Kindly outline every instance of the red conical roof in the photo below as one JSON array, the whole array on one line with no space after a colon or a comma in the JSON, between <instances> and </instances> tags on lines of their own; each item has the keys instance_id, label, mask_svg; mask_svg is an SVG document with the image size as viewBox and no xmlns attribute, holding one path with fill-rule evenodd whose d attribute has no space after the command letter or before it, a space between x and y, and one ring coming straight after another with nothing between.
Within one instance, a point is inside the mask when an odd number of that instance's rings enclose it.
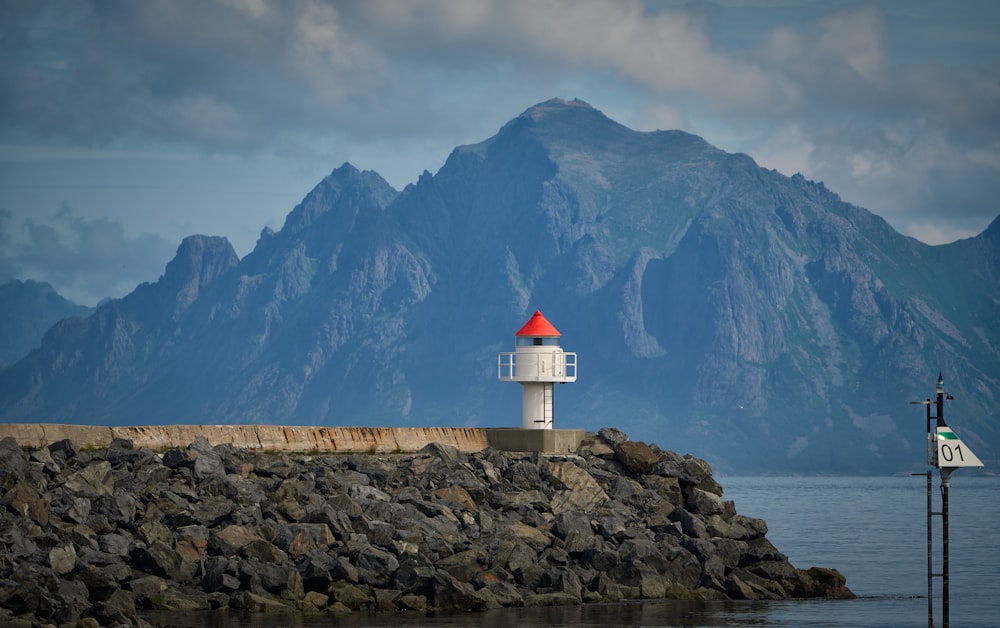
<instances>
[{"instance_id":1,"label":"red conical roof","mask_svg":"<svg viewBox=\"0 0 1000 628\"><path fill-rule=\"evenodd\" d=\"M537 309L530 319L515 334L516 337L524 336L539 337L562 337L558 331Z\"/></svg>"}]
</instances>

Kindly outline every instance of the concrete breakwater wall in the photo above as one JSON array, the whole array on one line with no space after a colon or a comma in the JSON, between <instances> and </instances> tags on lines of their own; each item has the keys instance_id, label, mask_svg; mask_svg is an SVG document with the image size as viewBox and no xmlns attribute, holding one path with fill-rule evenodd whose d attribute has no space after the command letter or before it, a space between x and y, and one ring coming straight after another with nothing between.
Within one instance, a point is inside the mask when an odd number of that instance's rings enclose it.
<instances>
[{"instance_id":1,"label":"concrete breakwater wall","mask_svg":"<svg viewBox=\"0 0 1000 628\"><path fill-rule=\"evenodd\" d=\"M10 436L24 447L39 448L63 440L70 440L83 449L107 448L116 437L132 441L134 447L157 451L186 446L202 436L212 445L228 444L252 450L268 451L389 453L418 451L428 443L437 442L455 447L463 452L481 451L489 446L487 429L477 428L422 427L415 428L315 426L291 426L252 424L230 425L184 425L98 426L63 424L0 424L0 439Z\"/></svg>"},{"instance_id":2,"label":"concrete breakwater wall","mask_svg":"<svg viewBox=\"0 0 1000 628\"><path fill-rule=\"evenodd\" d=\"M0 424L0 439L10 437L24 447L39 448L64 440L72 441L77 447L85 449L108 448L116 438L130 441L134 447L159 451L186 446L198 438L204 438L213 446L225 444L256 451L272 452L361 453L392 453L417 452L430 443L438 443L454 447L464 453L481 451L489 447L506 451L537 451L545 453L573 453L586 435L585 430L530 430L508 428L415 427L411 428L326 426L292 426L253 424L229 425L186 425L98 426L38 423L34 424Z\"/></svg>"}]
</instances>

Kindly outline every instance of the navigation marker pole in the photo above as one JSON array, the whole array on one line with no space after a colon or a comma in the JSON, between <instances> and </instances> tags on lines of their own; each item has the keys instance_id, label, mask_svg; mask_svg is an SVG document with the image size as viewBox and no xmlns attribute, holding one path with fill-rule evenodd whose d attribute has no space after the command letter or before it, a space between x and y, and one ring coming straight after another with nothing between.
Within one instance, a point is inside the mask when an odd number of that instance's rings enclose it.
<instances>
[{"instance_id":1,"label":"navigation marker pole","mask_svg":"<svg viewBox=\"0 0 1000 628\"><path fill-rule=\"evenodd\" d=\"M939 373L936 389L936 426L932 433L930 423L932 418L930 412L931 399L910 403L927 406L927 464L940 470L941 482L942 508L940 512L932 512L931 483L931 469L926 472L928 493L927 504L928 546L928 627L933 628L932 576L942 576L942 624L944 628L950 628L949 538L948 492L952 473L956 468L971 467L983 467L983 464L947 425L944 419L944 401L953 399L953 395L945 394L943 376ZM942 519L942 573L932 574L931 545L932 515L940 515Z\"/></svg>"},{"instance_id":2,"label":"navigation marker pole","mask_svg":"<svg viewBox=\"0 0 1000 628\"><path fill-rule=\"evenodd\" d=\"M927 576L928 628L933 628L933 573L932 550L932 519L933 515L932 500L932 472L928 469L925 473L913 473L912 475L926 475L927 521ZM931 419L931 413L930 409L931 401L929 398L923 401L909 402L914 405L926 405L927 436L926 441L928 465L931 465L932 456Z\"/></svg>"}]
</instances>

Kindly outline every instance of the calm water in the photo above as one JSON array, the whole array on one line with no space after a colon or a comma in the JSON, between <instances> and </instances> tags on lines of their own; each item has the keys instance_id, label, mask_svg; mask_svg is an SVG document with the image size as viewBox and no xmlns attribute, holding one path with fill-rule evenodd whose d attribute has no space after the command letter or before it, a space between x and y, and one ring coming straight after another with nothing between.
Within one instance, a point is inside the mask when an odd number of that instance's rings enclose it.
<instances>
[{"instance_id":1,"label":"calm water","mask_svg":"<svg viewBox=\"0 0 1000 628\"><path fill-rule=\"evenodd\" d=\"M827 477L719 477L727 499L735 500L738 513L765 519L769 526L768 538L798 567L822 566L840 569L859 599L848 601L723 602L698 603L666 602L541 609L508 609L465 615L432 616L401 614L383 615L359 614L331 617L289 616L149 615L145 618L158 625L274 628L278 626L431 627L484 626L684 626L688 627L775 626L817 626L906 627L927 625L927 592L926 477L905 476L884 478ZM995 591L1000 570L1000 478L965 475L955 472L950 493L950 617L952 626L1000 627L1000 595ZM941 626L941 578L934 578L934 625ZM940 517L935 517L934 542L935 572L940 572L941 540ZM939 480L935 473L933 486L934 510L940 510Z\"/></svg>"}]
</instances>

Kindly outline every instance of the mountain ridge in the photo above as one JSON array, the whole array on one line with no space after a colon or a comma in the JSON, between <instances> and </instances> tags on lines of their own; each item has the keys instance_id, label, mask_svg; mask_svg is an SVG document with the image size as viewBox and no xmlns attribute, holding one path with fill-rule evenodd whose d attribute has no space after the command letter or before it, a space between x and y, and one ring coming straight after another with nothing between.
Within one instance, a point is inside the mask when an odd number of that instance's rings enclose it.
<instances>
[{"instance_id":1,"label":"mountain ridge","mask_svg":"<svg viewBox=\"0 0 1000 628\"><path fill-rule=\"evenodd\" d=\"M50 283L37 281L29 280L10 280L0 286L0 302L4 307L4 316L0 322L0 369L22 358L39 345L46 330L61 319L74 316L86 316L95 310L72 302L57 293Z\"/></svg>"},{"instance_id":2,"label":"mountain ridge","mask_svg":"<svg viewBox=\"0 0 1000 628\"><path fill-rule=\"evenodd\" d=\"M239 261L214 240L203 269L195 265L196 239L158 281L98 310L91 323L65 329L29 357L0 373L0 418L172 422L188 420L407 425L448 424L494 426L519 424L519 390L496 382L496 352L510 350L510 335L538 308L563 332L566 348L581 354L579 382L558 388L556 422L592 429L614 423L641 439L688 450L726 468L743 471L897 471L922 462L923 436L908 400L922 398L941 369L955 394L964 437L987 460L999 447L993 396L1000 379L1000 338L988 321L1000 319L1000 288L996 268L998 221L974 238L935 248L898 234L884 220L799 175L788 177L680 131L633 132L583 102L553 99L528 109L481 143L457 147L439 170L397 192L375 173L344 164L327 176L290 212L280 232L265 229L253 251ZM108 362L109 381L90 380L98 394L79 391L80 377L55 367L65 346L96 344L91 360ZM139 305L172 312L173 322L151 331ZM28 382L79 393L54 403L51 394L24 394ZM962 281L946 280L961 269ZM166 295L152 306L157 289Z\"/></svg>"}]
</instances>

